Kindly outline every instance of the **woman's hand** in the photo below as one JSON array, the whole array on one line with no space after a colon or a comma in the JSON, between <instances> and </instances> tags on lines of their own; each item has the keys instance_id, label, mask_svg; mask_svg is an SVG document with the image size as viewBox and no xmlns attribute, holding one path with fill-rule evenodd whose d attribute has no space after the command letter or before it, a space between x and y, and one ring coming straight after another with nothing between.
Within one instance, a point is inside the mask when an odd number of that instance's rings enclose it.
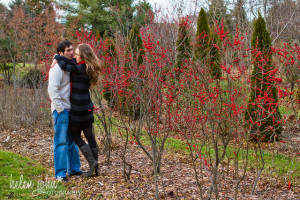
<instances>
[{"instance_id":1,"label":"woman's hand","mask_svg":"<svg viewBox=\"0 0 300 200\"><path fill-rule=\"evenodd\" d=\"M54 59L51 65L51 68L55 66L54 65L58 63L56 59Z\"/></svg>"}]
</instances>

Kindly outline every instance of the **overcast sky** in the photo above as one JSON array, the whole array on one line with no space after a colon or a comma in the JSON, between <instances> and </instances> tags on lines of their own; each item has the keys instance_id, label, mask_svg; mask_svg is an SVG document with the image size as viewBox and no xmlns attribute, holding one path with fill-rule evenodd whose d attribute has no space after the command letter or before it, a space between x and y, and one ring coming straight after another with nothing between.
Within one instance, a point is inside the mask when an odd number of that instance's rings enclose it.
<instances>
[{"instance_id":1,"label":"overcast sky","mask_svg":"<svg viewBox=\"0 0 300 200\"><path fill-rule=\"evenodd\" d=\"M7 6L9 5L7 4L11 1L9 0L0 0L1 3Z\"/></svg>"}]
</instances>

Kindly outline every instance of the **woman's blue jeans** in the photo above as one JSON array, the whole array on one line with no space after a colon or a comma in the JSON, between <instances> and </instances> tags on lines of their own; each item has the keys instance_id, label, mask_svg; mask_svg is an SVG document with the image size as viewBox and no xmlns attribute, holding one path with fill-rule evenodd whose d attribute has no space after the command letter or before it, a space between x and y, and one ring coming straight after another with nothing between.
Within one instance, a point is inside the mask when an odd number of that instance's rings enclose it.
<instances>
[{"instance_id":1,"label":"woman's blue jeans","mask_svg":"<svg viewBox=\"0 0 300 200\"><path fill-rule=\"evenodd\" d=\"M64 111L59 114L55 109L52 114L55 134L54 135L54 140L53 144L54 148L54 160L55 176L56 178L61 177L66 177L66 173L71 174L75 173L79 171L80 171L80 160L79 156L78 147L74 141L73 140L68 130L69 118L69 111L65 109L64 110Z\"/></svg>"}]
</instances>

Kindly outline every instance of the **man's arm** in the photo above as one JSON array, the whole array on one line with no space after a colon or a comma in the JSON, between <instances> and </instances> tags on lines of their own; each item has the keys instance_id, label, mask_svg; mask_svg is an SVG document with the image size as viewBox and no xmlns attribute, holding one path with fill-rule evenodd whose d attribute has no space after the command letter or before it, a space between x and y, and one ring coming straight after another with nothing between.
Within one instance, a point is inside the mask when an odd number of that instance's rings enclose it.
<instances>
[{"instance_id":1,"label":"man's arm","mask_svg":"<svg viewBox=\"0 0 300 200\"><path fill-rule=\"evenodd\" d=\"M59 91L59 89L63 75L62 71L58 66L54 66L56 67L51 68L49 72L49 79L48 90L49 96L54 107L58 113L61 113L64 109Z\"/></svg>"}]
</instances>

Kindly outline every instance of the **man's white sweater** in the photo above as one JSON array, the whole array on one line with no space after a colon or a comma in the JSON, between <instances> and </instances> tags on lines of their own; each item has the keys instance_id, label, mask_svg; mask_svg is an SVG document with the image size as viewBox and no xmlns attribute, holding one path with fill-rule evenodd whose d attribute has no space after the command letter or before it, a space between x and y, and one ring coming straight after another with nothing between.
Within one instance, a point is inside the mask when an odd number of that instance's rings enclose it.
<instances>
[{"instance_id":1,"label":"man's white sweater","mask_svg":"<svg viewBox=\"0 0 300 200\"><path fill-rule=\"evenodd\" d=\"M65 109L70 110L71 106L70 99L70 77L69 72L64 71L60 68L58 64L56 64L51 68L49 72L49 77L48 90L49 96L51 100L51 108L52 114L55 109L58 113L60 113Z\"/></svg>"}]
</instances>

